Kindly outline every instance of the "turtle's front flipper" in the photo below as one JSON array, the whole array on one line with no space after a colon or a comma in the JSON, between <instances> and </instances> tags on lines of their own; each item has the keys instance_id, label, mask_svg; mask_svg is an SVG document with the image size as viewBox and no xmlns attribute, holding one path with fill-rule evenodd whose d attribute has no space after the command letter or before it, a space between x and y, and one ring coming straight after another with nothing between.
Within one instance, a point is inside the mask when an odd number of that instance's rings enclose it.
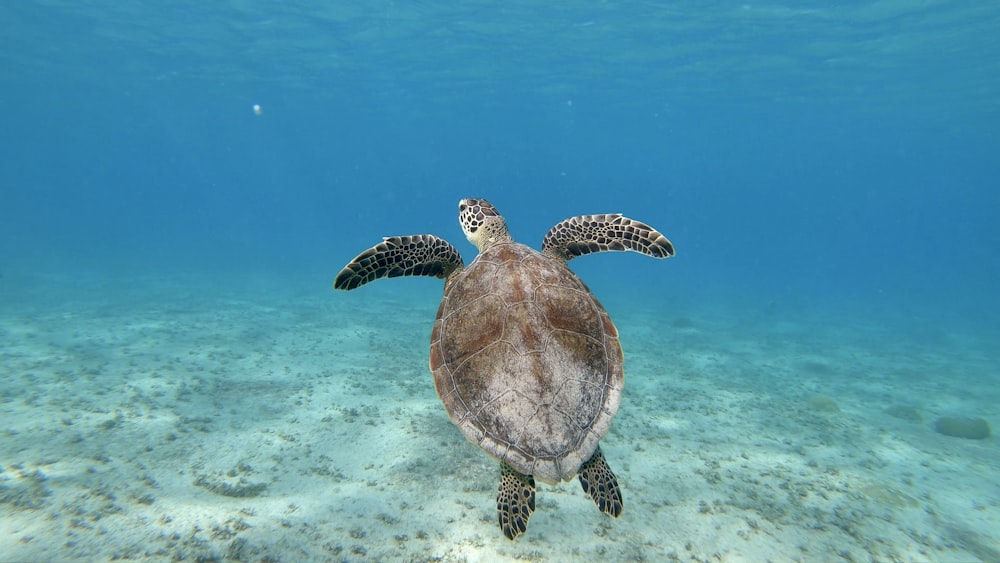
<instances>
[{"instance_id":1,"label":"turtle's front flipper","mask_svg":"<svg viewBox=\"0 0 1000 563\"><path fill-rule=\"evenodd\" d=\"M535 508L535 483L532 476L519 473L505 463L501 463L501 474L497 500L497 509L501 530L508 539L512 540L525 531L530 517Z\"/></svg>"},{"instance_id":2,"label":"turtle's front flipper","mask_svg":"<svg viewBox=\"0 0 1000 563\"><path fill-rule=\"evenodd\" d=\"M457 269L463 267L463 261L457 249L445 240L433 235L423 234L419 235L388 237L379 244L361 253L342 269L334 281L334 289L351 290L379 278L405 276L434 276L440 278L445 278Z\"/></svg>"},{"instance_id":3,"label":"turtle's front flipper","mask_svg":"<svg viewBox=\"0 0 1000 563\"><path fill-rule=\"evenodd\" d=\"M615 517L620 516L623 506L621 492L615 476L605 459L599 447L590 459L579 469L579 480L584 490L594 501L601 511Z\"/></svg>"},{"instance_id":4,"label":"turtle's front flipper","mask_svg":"<svg viewBox=\"0 0 1000 563\"><path fill-rule=\"evenodd\" d=\"M547 233L543 241L543 253L569 260L575 257L596 252L629 250L639 252L657 258L666 258L674 255L674 248L670 241L650 226L617 214L574 216L557 224Z\"/></svg>"}]
</instances>

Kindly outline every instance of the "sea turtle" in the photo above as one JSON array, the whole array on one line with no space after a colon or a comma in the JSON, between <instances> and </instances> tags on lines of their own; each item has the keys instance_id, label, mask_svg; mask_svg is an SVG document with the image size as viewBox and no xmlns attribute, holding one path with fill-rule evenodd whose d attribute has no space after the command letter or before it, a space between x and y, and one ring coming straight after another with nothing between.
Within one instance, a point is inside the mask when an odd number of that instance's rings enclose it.
<instances>
[{"instance_id":1,"label":"sea turtle","mask_svg":"<svg viewBox=\"0 0 1000 563\"><path fill-rule=\"evenodd\" d=\"M617 480L598 446L618 409L623 383L623 356L616 327L589 289L565 264L571 258L595 252L633 250L659 259L674 255L673 245L660 233L646 224L615 214L575 216L558 223L545 235L541 252L513 241L502 215L484 199L464 199L459 202L459 221L466 236L480 251L475 260L466 268L458 250L445 240L430 234L391 237L358 255L335 277L334 288L351 290L378 278L404 276L434 276L447 279L431 338L430 365L436 389L450 417L467 438L501 463L497 508L500 527L509 540L524 532L535 505L535 479L553 485L578 475L581 485L601 511L616 517L622 512L622 497Z\"/></svg>"}]
</instances>

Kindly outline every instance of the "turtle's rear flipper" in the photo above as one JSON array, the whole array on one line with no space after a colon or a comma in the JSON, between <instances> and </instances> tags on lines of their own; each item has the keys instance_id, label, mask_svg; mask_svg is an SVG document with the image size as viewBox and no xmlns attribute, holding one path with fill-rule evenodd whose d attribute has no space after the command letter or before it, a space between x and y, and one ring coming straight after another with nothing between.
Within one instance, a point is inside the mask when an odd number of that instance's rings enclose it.
<instances>
[{"instance_id":1,"label":"turtle's rear flipper","mask_svg":"<svg viewBox=\"0 0 1000 563\"><path fill-rule=\"evenodd\" d=\"M506 537L512 540L525 531L531 514L535 508L535 483L533 477L519 473L505 463L502 463L500 481L497 499L497 506L500 528Z\"/></svg>"},{"instance_id":2,"label":"turtle's rear flipper","mask_svg":"<svg viewBox=\"0 0 1000 563\"><path fill-rule=\"evenodd\" d=\"M615 476L605 459L600 449L598 447L591 459L582 466L579 472L579 480L584 491L590 496L601 511L615 517L620 516L623 508L622 496Z\"/></svg>"}]
</instances>

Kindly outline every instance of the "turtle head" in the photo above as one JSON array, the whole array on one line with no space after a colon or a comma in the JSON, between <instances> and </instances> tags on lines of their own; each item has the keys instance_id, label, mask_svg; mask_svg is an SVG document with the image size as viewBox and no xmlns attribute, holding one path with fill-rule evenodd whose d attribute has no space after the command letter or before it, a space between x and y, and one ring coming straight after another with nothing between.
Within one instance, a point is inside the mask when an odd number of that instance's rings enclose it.
<instances>
[{"instance_id":1,"label":"turtle head","mask_svg":"<svg viewBox=\"0 0 1000 563\"><path fill-rule=\"evenodd\" d=\"M487 201L482 199L469 198L459 201L459 221L464 233L469 241L473 244L482 252L493 245L512 241L506 222L494 206Z\"/></svg>"}]
</instances>

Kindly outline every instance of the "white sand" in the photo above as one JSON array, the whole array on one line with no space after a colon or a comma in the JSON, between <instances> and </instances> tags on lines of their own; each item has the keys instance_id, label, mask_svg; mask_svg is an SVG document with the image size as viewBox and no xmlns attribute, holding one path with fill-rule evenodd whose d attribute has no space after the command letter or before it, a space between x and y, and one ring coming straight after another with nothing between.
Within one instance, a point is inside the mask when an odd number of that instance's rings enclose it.
<instances>
[{"instance_id":1,"label":"white sand","mask_svg":"<svg viewBox=\"0 0 1000 563\"><path fill-rule=\"evenodd\" d=\"M427 344L441 286L433 280L389 280L352 293L332 292L325 276L286 279L224 278L127 279L24 277L9 273L0 286L0 560L189 559L259 561L463 560L908 561L1000 561L1000 457L996 438L969 440L938 435L932 425L939 415L976 415L1000 429L1000 386L995 343L1000 335L965 333L915 323L905 332L862 314L837 317L806 309L667 302L637 307L619 297L601 296L624 336L627 394L603 449L623 488L625 512L617 521L599 513L576 482L541 488L527 534L512 543L499 532L494 509L497 466L452 427L434 391L427 365ZM889 406L911 406L923 419L917 423L885 414Z\"/></svg>"}]
</instances>

